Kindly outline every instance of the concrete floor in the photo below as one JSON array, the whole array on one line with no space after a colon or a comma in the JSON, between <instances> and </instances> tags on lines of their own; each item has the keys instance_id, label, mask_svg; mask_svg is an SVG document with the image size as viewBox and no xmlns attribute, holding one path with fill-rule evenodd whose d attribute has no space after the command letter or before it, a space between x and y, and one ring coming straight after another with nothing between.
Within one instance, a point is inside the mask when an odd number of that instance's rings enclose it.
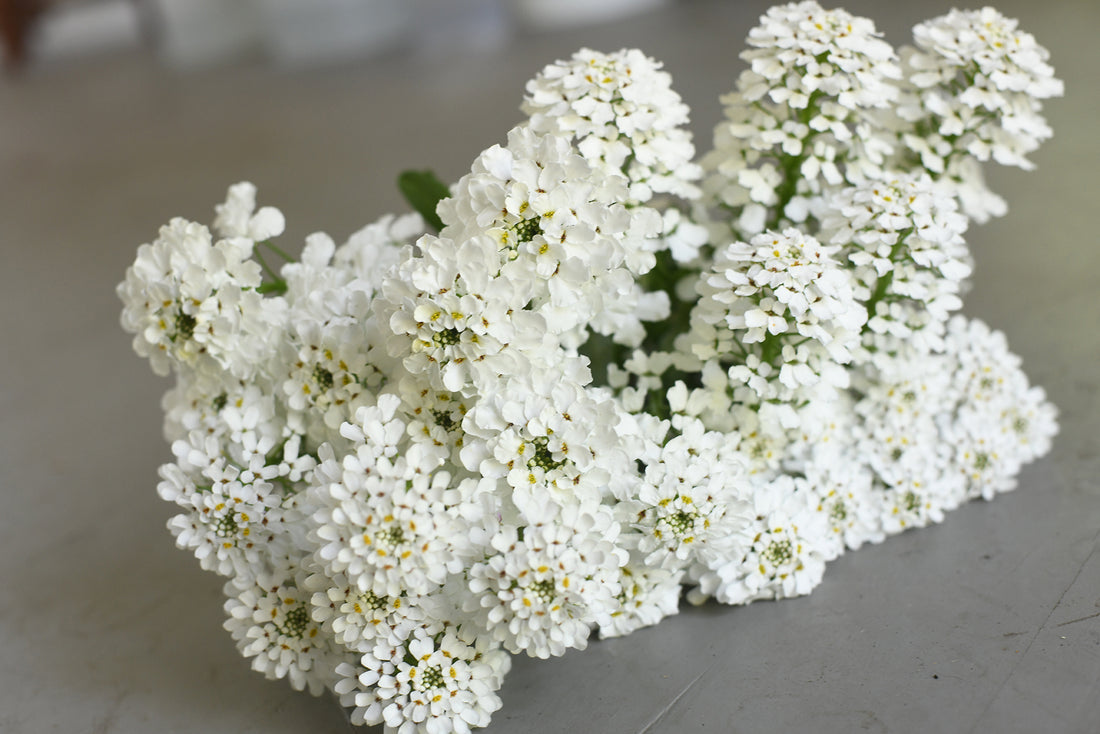
<instances>
[{"instance_id":1,"label":"concrete floor","mask_svg":"<svg viewBox=\"0 0 1100 734\"><path fill-rule=\"evenodd\" d=\"M635 45L664 61L690 106L700 149L721 112L716 96L733 87L742 40L765 4L695 1L610 26L516 38L497 52L450 57L392 56L338 68L284 73L250 62L184 76L166 71L141 53L40 68L0 85L0 440L0 732L330 732L350 730L334 701L312 698L252 673L222 629L220 582L174 545L163 525L172 509L155 496L156 466L171 456L159 433L161 382L134 356L120 327L114 288L139 245L174 214L207 221L229 183L248 178L288 216L287 242L323 228L339 239L401 203L392 182L402 168L431 166L451 181L516 121L524 82L546 63L585 45L606 50ZM810 597L778 603L689 609L653 628L548 662L518 659L502 693L504 707L487 732L662 734L685 732L1095 732L1100 730L1100 370L1100 252L1095 235L1100 3L1012 0L999 5L1048 46L1068 92L1047 106L1056 137L1036 156L1037 172L1000 174L995 186L1011 203L1008 217L970 232L978 269L965 311L1006 332L1030 375L1061 409L1062 431L1050 456L1024 470L1017 492L953 512L944 523L847 555L830 565L823 584ZM874 18L892 42L902 44L912 23L946 11L949 0L891 5L863 0L845 6Z\"/></svg>"}]
</instances>

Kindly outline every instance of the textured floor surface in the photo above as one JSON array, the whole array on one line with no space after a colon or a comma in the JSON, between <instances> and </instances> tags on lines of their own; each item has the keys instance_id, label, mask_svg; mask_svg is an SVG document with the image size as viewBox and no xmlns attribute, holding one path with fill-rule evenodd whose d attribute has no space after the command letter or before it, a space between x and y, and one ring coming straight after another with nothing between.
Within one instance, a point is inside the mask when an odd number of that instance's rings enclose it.
<instances>
[{"instance_id":1,"label":"textured floor surface","mask_svg":"<svg viewBox=\"0 0 1100 734\"><path fill-rule=\"evenodd\" d=\"M337 68L284 73L256 63L180 76L139 54L40 68L0 86L0 638L0 733L262 732L351 730L332 700L311 698L251 673L223 630L220 583L174 546L163 525L172 509L155 497L156 465L171 457L160 436L159 394L166 388L134 354L119 326L114 288L140 244L173 215L208 221L230 182L249 178L288 218L287 242L323 228L339 239L401 203L391 182L403 168L431 166L451 181L516 121L524 82L546 63L586 45L606 51L636 45L664 62L693 110L698 147L705 148L720 111L717 95L733 88L745 35L765 4L691 2L610 26L516 38L492 54L392 56ZM1100 367L1100 256L1095 227L1100 9L1094 2L1011 2L1000 6L1049 47L1068 93L1047 106L1056 137L1036 156L1037 172L997 174L994 186L1010 201L1010 215L969 234L978 268L964 311L1004 331L1028 372L1060 408L1062 431L1050 456L1024 469L1016 492L950 513L944 523L848 555L830 565L823 583L810 597L778 603L689 609L653 628L548 662L518 659L501 693L505 705L487 732L674 734L682 732L1095 732L1100 726ZM901 44L913 23L949 9L950 2L890 4L864 1L846 7L874 18L889 40Z\"/></svg>"}]
</instances>

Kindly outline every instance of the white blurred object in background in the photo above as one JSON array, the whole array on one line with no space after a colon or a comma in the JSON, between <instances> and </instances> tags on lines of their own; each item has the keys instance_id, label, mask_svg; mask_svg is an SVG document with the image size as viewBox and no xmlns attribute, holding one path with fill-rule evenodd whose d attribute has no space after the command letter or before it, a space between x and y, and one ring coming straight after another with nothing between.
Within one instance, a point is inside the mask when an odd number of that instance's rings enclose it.
<instances>
[{"instance_id":1,"label":"white blurred object in background","mask_svg":"<svg viewBox=\"0 0 1100 734\"><path fill-rule=\"evenodd\" d=\"M169 66L184 68L213 65L250 53L262 53L282 66L303 66L322 65L373 54L391 48L406 36L413 24L410 4L401 0L312 0L306 4L298 0L247 0L229 3L219 0L156 0L163 23L160 53Z\"/></svg>"},{"instance_id":2,"label":"white blurred object in background","mask_svg":"<svg viewBox=\"0 0 1100 734\"><path fill-rule=\"evenodd\" d=\"M160 25L158 53L168 65L179 68L189 68L213 65L241 56L257 48L261 41L261 32L257 22L255 8L250 0L243 2L224 2L220 0L154 0Z\"/></svg>"},{"instance_id":3,"label":"white blurred object in background","mask_svg":"<svg viewBox=\"0 0 1100 734\"><path fill-rule=\"evenodd\" d=\"M263 32L264 49L277 64L289 66L320 65L371 55L388 50L404 41L412 30L414 22L414 4L404 0L312 0L306 4L299 0L252 0Z\"/></svg>"},{"instance_id":4,"label":"white blurred object in background","mask_svg":"<svg viewBox=\"0 0 1100 734\"><path fill-rule=\"evenodd\" d=\"M130 0L105 0L96 2L74 3L61 3L51 8L34 23L29 40L30 57L44 61L62 60L137 46L141 43L142 31L137 3Z\"/></svg>"},{"instance_id":5,"label":"white blurred object in background","mask_svg":"<svg viewBox=\"0 0 1100 734\"><path fill-rule=\"evenodd\" d=\"M525 27L538 30L550 30L594 23L607 22L654 9L667 4L668 0L511 0L520 21Z\"/></svg>"},{"instance_id":6,"label":"white blurred object in background","mask_svg":"<svg viewBox=\"0 0 1100 734\"><path fill-rule=\"evenodd\" d=\"M456 52L493 50L507 41L516 26L531 31L552 30L611 21L666 5L670 0L308 0L100 0L56 3L35 19L30 57L41 62L136 46L143 41L154 43L159 56L168 66L183 69L213 66L250 55L262 55L282 67L317 66L371 56L404 46L423 56L444 56Z\"/></svg>"}]
</instances>

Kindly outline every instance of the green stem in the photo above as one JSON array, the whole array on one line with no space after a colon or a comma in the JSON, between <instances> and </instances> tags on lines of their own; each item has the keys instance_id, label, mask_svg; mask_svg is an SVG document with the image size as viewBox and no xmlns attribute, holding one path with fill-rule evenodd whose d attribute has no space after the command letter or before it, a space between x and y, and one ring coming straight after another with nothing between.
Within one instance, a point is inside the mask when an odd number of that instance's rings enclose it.
<instances>
[{"instance_id":1,"label":"green stem","mask_svg":"<svg viewBox=\"0 0 1100 734\"><path fill-rule=\"evenodd\" d=\"M794 156L780 155L783 180L776 189L777 203L772 215L767 224L767 229L777 230L784 216L785 209L797 192L797 186L801 173L801 167L809 155L809 148L817 132L811 128L802 142L801 152ZM817 111L817 101L823 94L819 89L810 94L806 107L797 114L798 122L808 126Z\"/></svg>"},{"instance_id":2,"label":"green stem","mask_svg":"<svg viewBox=\"0 0 1100 734\"><path fill-rule=\"evenodd\" d=\"M609 365L613 364L620 365L626 357L628 348L614 342L610 336L592 333L580 349L581 353L589 359L589 365L594 385L605 386L607 382Z\"/></svg>"},{"instance_id":3,"label":"green stem","mask_svg":"<svg viewBox=\"0 0 1100 734\"><path fill-rule=\"evenodd\" d=\"M262 284L262 285L256 288L256 292L262 295L265 295L269 293L281 294L285 293L288 289L287 283L282 279L276 281Z\"/></svg>"},{"instance_id":4,"label":"green stem","mask_svg":"<svg viewBox=\"0 0 1100 734\"><path fill-rule=\"evenodd\" d=\"M260 285L256 290L259 294L276 293L285 293L287 290L287 283L265 260L259 249L254 249L254 256L267 276L270 280ZM286 253L268 241L256 243L259 245L265 245L278 255L288 262L293 262L293 258L289 257Z\"/></svg>"},{"instance_id":5,"label":"green stem","mask_svg":"<svg viewBox=\"0 0 1100 734\"><path fill-rule=\"evenodd\" d=\"M875 288L865 305L869 318L874 316L877 304L885 299L893 282L895 270L891 270L877 279ZM913 231L912 227L899 234L897 242L892 246L889 258L892 263L897 264L901 259L906 247L906 241ZM864 324L864 332L869 327Z\"/></svg>"},{"instance_id":6,"label":"green stem","mask_svg":"<svg viewBox=\"0 0 1100 734\"><path fill-rule=\"evenodd\" d=\"M775 367L777 359L781 354L784 343L783 336L775 334L767 333L761 345L761 360Z\"/></svg>"},{"instance_id":7,"label":"green stem","mask_svg":"<svg viewBox=\"0 0 1100 734\"><path fill-rule=\"evenodd\" d=\"M656 351L670 351L675 338L688 330L691 310L694 303L682 301L677 295L676 287L680 280L688 274L687 270L681 267L666 249L656 252L656 265L640 279L642 287L649 292L662 291L667 294L670 304L670 315L665 321L646 323L646 336L642 349L650 354Z\"/></svg>"},{"instance_id":8,"label":"green stem","mask_svg":"<svg viewBox=\"0 0 1100 734\"><path fill-rule=\"evenodd\" d=\"M669 368L661 377L661 384L659 388L647 391L643 411L663 420L671 418L671 410L668 400L668 390L677 382L684 382L689 391L701 385L698 373L686 373L674 368Z\"/></svg>"},{"instance_id":9,"label":"green stem","mask_svg":"<svg viewBox=\"0 0 1100 734\"><path fill-rule=\"evenodd\" d=\"M257 244L265 246L278 255L286 262L293 262L296 260L280 248L278 247L269 240L265 240L257 243Z\"/></svg>"},{"instance_id":10,"label":"green stem","mask_svg":"<svg viewBox=\"0 0 1100 734\"><path fill-rule=\"evenodd\" d=\"M261 266L262 270L271 278L278 279L279 275L274 269L270 267L261 253L258 250L253 252L256 259Z\"/></svg>"},{"instance_id":11,"label":"green stem","mask_svg":"<svg viewBox=\"0 0 1100 734\"><path fill-rule=\"evenodd\" d=\"M730 352L741 359L738 361L743 364L747 358L748 352L743 343L739 341L734 341L733 344L737 352Z\"/></svg>"}]
</instances>

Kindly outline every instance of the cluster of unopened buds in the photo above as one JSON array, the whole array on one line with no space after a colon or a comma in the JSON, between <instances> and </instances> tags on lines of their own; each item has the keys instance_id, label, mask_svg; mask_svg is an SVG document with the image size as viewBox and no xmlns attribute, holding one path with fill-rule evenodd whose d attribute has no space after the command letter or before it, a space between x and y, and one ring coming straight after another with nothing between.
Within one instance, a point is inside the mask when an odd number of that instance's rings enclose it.
<instances>
[{"instance_id":1,"label":"cluster of unopened buds","mask_svg":"<svg viewBox=\"0 0 1100 734\"><path fill-rule=\"evenodd\" d=\"M913 46L895 52L865 19L805 2L772 8L748 36L749 49L710 152L696 159L686 108L658 63L634 49L608 54L587 50L549 66L527 85L522 122L449 188L426 173L408 173L400 182L416 213L384 217L337 245L327 234L312 234L295 260L274 243L285 226L278 209L257 206L251 184L232 185L211 227L175 218L144 246L118 289L136 351L176 381L163 400L174 460L161 468L160 496L180 507L168 525L177 543L226 580L226 628L255 670L313 692L334 691L355 723L384 724L389 732L463 732L488 724L513 653L545 658L584 648L591 634L621 636L676 612L682 597L735 604L807 594L821 581L827 560L895 533L935 522L963 502L1011 489L1021 466L1046 452L1057 429L1055 409L1025 376L1001 333L959 314L973 264L964 238L969 222L1002 214L1004 203L984 185L983 162L1029 167L1026 156L1051 134L1040 113L1042 99L1062 93L1042 47L993 9L952 13L916 26Z\"/></svg>"}]
</instances>

